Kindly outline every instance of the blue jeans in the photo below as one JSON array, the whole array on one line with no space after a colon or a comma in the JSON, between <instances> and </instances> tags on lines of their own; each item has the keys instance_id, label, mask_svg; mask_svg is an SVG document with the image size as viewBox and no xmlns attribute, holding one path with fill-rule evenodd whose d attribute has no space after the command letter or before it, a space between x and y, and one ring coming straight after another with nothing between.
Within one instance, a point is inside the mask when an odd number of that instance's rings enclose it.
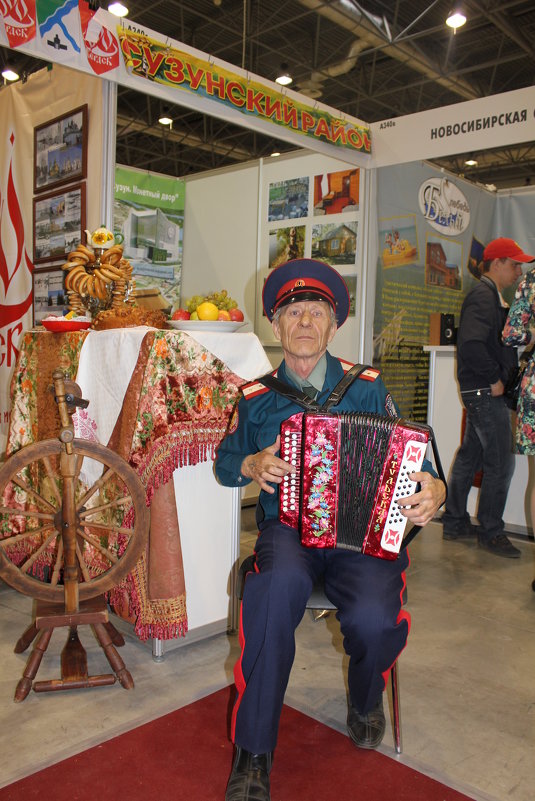
<instances>
[{"instance_id":1,"label":"blue jeans","mask_svg":"<svg viewBox=\"0 0 535 801\"><path fill-rule=\"evenodd\" d=\"M454 532L463 528L469 519L466 508L468 496L475 473L482 468L483 474L479 498L477 517L480 524L479 536L490 539L504 529L503 515L508 491L514 469L514 457L512 451L512 436L510 412L501 396L492 397L489 389L461 393L466 411L466 426L463 441L455 457L448 486L448 496L442 521L446 530Z\"/></svg>"}]
</instances>

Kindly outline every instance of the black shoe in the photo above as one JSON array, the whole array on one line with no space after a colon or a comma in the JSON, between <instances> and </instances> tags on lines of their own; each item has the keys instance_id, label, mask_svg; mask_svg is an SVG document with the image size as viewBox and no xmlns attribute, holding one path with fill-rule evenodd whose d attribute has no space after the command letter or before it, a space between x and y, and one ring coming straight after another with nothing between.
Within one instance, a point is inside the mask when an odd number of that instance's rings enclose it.
<instances>
[{"instance_id":1,"label":"black shoe","mask_svg":"<svg viewBox=\"0 0 535 801\"><path fill-rule=\"evenodd\" d=\"M272 764L273 753L254 754L237 747L234 763L227 787L225 801L270 801L270 783L269 776Z\"/></svg>"},{"instance_id":2,"label":"black shoe","mask_svg":"<svg viewBox=\"0 0 535 801\"><path fill-rule=\"evenodd\" d=\"M501 533L491 538L479 537L478 540L479 546L496 555L508 558L519 558L521 555L521 551L513 545L504 533Z\"/></svg>"},{"instance_id":3,"label":"black shoe","mask_svg":"<svg viewBox=\"0 0 535 801\"><path fill-rule=\"evenodd\" d=\"M444 524L443 533L443 539L448 541L453 540L464 540L475 539L477 536L477 527L470 522L466 522L464 525L457 529L448 529Z\"/></svg>"},{"instance_id":4,"label":"black shoe","mask_svg":"<svg viewBox=\"0 0 535 801\"><path fill-rule=\"evenodd\" d=\"M380 745L383 739L386 725L383 707L383 699L381 694L380 699L368 714L362 715L350 704L348 712L347 723L349 736L356 746L367 749L375 749Z\"/></svg>"}]
</instances>

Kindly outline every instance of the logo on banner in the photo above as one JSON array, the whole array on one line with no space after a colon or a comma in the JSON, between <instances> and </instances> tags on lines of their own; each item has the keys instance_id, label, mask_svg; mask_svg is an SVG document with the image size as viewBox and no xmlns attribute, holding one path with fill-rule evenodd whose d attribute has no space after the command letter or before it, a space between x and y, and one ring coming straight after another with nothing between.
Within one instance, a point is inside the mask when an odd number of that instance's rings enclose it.
<instances>
[{"instance_id":1,"label":"logo on banner","mask_svg":"<svg viewBox=\"0 0 535 801\"><path fill-rule=\"evenodd\" d=\"M32 279L33 265L26 251L24 223L13 172L13 153L10 159L7 180L7 188L4 190L4 175L0 181L0 283L2 298L0 305L0 423L3 430L9 421L9 376L16 361L20 339L23 332L24 322L23 318L32 307ZM15 137L12 132L8 139L12 149L15 142Z\"/></svg>"},{"instance_id":2,"label":"logo on banner","mask_svg":"<svg viewBox=\"0 0 535 801\"><path fill-rule=\"evenodd\" d=\"M9 47L14 48L27 43L35 37L36 31L36 5L35 0L0 0L0 13L3 20Z\"/></svg>"},{"instance_id":3,"label":"logo on banner","mask_svg":"<svg viewBox=\"0 0 535 801\"><path fill-rule=\"evenodd\" d=\"M39 2L37 6L38 25L41 38L40 43L40 49L53 61L69 64L76 64L82 52L80 41L80 23L78 9L78 0L50 0L46 2Z\"/></svg>"},{"instance_id":4,"label":"logo on banner","mask_svg":"<svg viewBox=\"0 0 535 801\"><path fill-rule=\"evenodd\" d=\"M90 10L87 0L79 0L79 6L81 26L88 62L95 73L100 75L119 66L119 48L117 40L111 32L93 19L95 12Z\"/></svg>"},{"instance_id":5,"label":"logo on banner","mask_svg":"<svg viewBox=\"0 0 535 801\"><path fill-rule=\"evenodd\" d=\"M9 166L6 192L0 187L0 278L3 288L4 302L0 304L0 326L4 327L17 322L31 306L32 298L31 275L34 269L25 247L25 236L24 223L13 175L13 166L11 158ZM10 286L13 303L7 303ZM12 147L14 145L15 137L12 133L9 139ZM19 272L25 264L28 273ZM27 293L25 297L21 298L22 293Z\"/></svg>"},{"instance_id":6,"label":"logo on banner","mask_svg":"<svg viewBox=\"0 0 535 801\"><path fill-rule=\"evenodd\" d=\"M427 221L434 229L448 236L456 236L462 233L468 228L470 221L470 209L467 199L458 187L446 178L430 178L421 184L418 196L420 210Z\"/></svg>"}]
</instances>

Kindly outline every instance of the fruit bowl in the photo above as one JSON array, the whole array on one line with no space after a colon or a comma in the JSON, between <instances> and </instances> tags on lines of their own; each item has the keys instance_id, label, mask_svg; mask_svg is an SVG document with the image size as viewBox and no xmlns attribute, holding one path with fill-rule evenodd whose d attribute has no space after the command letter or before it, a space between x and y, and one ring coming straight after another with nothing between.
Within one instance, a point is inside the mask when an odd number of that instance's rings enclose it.
<instances>
[{"instance_id":1,"label":"fruit bowl","mask_svg":"<svg viewBox=\"0 0 535 801\"><path fill-rule=\"evenodd\" d=\"M192 320L168 320L171 327L178 330L194 332L195 331L210 331L222 333L232 333L245 324L244 322L230 321L222 321L216 320L212 321Z\"/></svg>"}]
</instances>

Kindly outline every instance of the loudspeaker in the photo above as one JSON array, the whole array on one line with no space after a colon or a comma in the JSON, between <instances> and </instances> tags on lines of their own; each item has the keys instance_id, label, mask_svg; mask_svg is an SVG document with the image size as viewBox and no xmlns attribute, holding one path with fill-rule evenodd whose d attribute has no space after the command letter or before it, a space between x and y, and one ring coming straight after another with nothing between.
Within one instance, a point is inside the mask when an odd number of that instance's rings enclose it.
<instances>
[{"instance_id":1,"label":"loudspeaker","mask_svg":"<svg viewBox=\"0 0 535 801\"><path fill-rule=\"evenodd\" d=\"M431 313L429 325L429 344L434 345L444 345L455 344L456 340L456 330L454 324L454 315L450 313Z\"/></svg>"}]
</instances>

